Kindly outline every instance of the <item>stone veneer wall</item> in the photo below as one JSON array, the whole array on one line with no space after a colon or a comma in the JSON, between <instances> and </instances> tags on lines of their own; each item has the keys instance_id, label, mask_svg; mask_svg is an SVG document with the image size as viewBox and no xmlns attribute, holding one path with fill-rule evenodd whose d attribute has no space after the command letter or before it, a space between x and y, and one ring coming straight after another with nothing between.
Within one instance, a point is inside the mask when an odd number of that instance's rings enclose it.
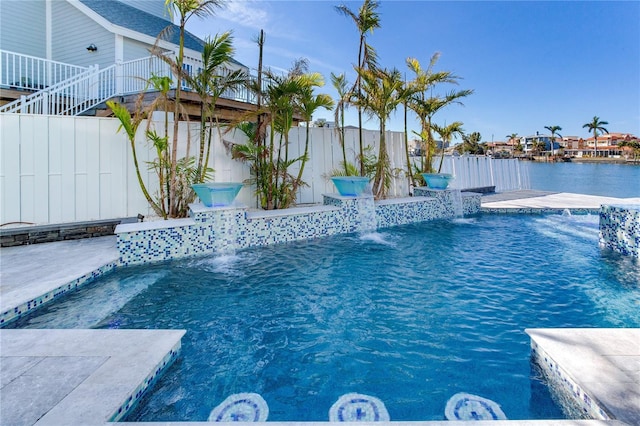
<instances>
[{"instance_id":1,"label":"stone veneer wall","mask_svg":"<svg viewBox=\"0 0 640 426\"><path fill-rule=\"evenodd\" d=\"M306 207L272 211L249 212L245 206L208 208L199 203L190 206L190 218L156 222L125 224L116 227L117 242L122 266L216 253L223 253L229 250L316 238L359 231L365 219L361 210L362 201L368 197L353 198L334 195L324 195L324 206ZM431 191L426 192L431 195L381 201L375 204L375 218L378 228L444 218L454 217L451 191ZM462 197L465 214L477 213L480 208L480 194L464 193ZM370 195L368 202L372 202Z\"/></svg>"},{"instance_id":2,"label":"stone veneer wall","mask_svg":"<svg viewBox=\"0 0 640 426\"><path fill-rule=\"evenodd\" d=\"M51 242L69 240L73 240L104 236L113 235L116 226L122 223L128 223L137 222L137 217L119 219L69 223L63 224L35 225L0 229L0 247L8 247Z\"/></svg>"},{"instance_id":3,"label":"stone veneer wall","mask_svg":"<svg viewBox=\"0 0 640 426\"><path fill-rule=\"evenodd\" d=\"M619 205L603 205L600 210L599 217L599 236L600 246L606 248L616 251L625 255L633 256L640 259L640 205L631 205L627 206Z\"/></svg>"}]
</instances>

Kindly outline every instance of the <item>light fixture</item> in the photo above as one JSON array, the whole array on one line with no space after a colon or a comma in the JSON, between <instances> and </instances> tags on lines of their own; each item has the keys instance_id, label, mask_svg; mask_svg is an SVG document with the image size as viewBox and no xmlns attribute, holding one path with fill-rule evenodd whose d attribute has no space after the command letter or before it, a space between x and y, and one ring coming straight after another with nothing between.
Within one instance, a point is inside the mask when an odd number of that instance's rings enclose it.
<instances>
[{"instance_id":1,"label":"light fixture","mask_svg":"<svg viewBox=\"0 0 640 426\"><path fill-rule=\"evenodd\" d=\"M92 44L89 45L86 49L91 52L94 52L98 50L96 49L98 49L96 45L92 43Z\"/></svg>"}]
</instances>

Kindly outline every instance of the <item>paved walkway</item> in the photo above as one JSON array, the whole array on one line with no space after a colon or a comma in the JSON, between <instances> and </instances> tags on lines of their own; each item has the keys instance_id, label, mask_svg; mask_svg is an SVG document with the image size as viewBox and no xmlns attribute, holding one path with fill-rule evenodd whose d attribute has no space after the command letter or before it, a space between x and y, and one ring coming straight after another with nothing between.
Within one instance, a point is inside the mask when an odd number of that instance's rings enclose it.
<instances>
[{"instance_id":1,"label":"paved walkway","mask_svg":"<svg viewBox=\"0 0 640 426\"><path fill-rule=\"evenodd\" d=\"M0 330L0 376L1 380L0 397L0 424L8 426L83 425L103 424L111 420L117 420L142 396L142 392L154 384L161 371L177 358L181 339L185 332L180 330Z\"/></svg>"},{"instance_id":2,"label":"paved walkway","mask_svg":"<svg viewBox=\"0 0 640 426\"><path fill-rule=\"evenodd\" d=\"M580 210L599 211L601 205L606 204L623 204L640 205L640 197L636 198L617 198L567 193L553 193L531 190L487 195L482 197L481 206L484 211L496 212L559 211L566 209L573 210Z\"/></svg>"},{"instance_id":3,"label":"paved walkway","mask_svg":"<svg viewBox=\"0 0 640 426\"><path fill-rule=\"evenodd\" d=\"M103 237L10 247L0 249L0 312L2 313L24 304L46 294L117 260L119 255L116 246L116 236Z\"/></svg>"}]
</instances>

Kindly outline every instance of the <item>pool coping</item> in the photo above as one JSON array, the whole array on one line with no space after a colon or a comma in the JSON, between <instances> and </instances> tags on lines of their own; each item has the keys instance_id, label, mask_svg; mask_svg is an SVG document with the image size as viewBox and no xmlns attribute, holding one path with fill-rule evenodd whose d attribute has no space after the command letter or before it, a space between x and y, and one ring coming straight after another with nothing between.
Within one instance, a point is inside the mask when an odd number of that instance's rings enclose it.
<instances>
[{"instance_id":1,"label":"pool coping","mask_svg":"<svg viewBox=\"0 0 640 426\"><path fill-rule=\"evenodd\" d=\"M9 424L62 425L78 425L101 424L121 420L153 386L165 370L177 359L185 330L136 330L36 329L30 330L17 329L13 330L0 330L2 373L2 419Z\"/></svg>"},{"instance_id":2,"label":"pool coping","mask_svg":"<svg viewBox=\"0 0 640 426\"><path fill-rule=\"evenodd\" d=\"M551 383L553 391L565 396L575 404L582 414L601 420L615 419L632 424L640 424L640 343L640 328L553 328L551 329L526 329L525 332L531 337L532 360L540 366L544 374Z\"/></svg>"}]
</instances>

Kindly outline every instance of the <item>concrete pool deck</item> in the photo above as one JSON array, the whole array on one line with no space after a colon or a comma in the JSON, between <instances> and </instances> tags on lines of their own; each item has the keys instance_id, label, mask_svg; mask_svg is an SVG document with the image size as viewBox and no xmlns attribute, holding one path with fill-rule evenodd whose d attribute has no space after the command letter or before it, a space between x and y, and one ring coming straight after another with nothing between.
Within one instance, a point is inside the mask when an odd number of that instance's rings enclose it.
<instances>
[{"instance_id":1,"label":"concrete pool deck","mask_svg":"<svg viewBox=\"0 0 640 426\"><path fill-rule=\"evenodd\" d=\"M556 193L532 190L525 190L511 192L486 195L481 198L481 211L491 213L530 213L561 212L566 209L574 211L585 211L597 213L603 204L640 204L640 197L634 198L618 198L587 195L568 193Z\"/></svg>"},{"instance_id":2,"label":"concrete pool deck","mask_svg":"<svg viewBox=\"0 0 640 426\"><path fill-rule=\"evenodd\" d=\"M99 417L113 408L106 406L96 412L83 412L83 406L103 406L111 398L120 399L119 379L126 383L126 376L136 361L118 356L126 339L124 334L117 334L128 330L0 330L0 376L2 383L0 390L0 424L58 424L73 425L106 424L108 417ZM0 305L3 311L14 308L25 301L57 289L78 278L89 275L105 265L114 264L118 257L115 236L5 248L0 249ZM596 203L607 204L640 203L640 199L616 199L569 194L551 194L538 191L524 191L517 193L497 194L483 197L483 206L502 202L498 208L510 209L535 208L596 208ZM640 413L640 399L638 395L640 370L640 342L635 347L636 351L623 354L631 363L622 382L613 381L597 382L595 397L600 401L607 401L606 395L620 394L631 384L636 390L631 399L636 403L631 410ZM599 350L602 341L586 337L579 346L585 355L582 368L593 371L611 368L611 358ZM549 426L583 426L637 424L632 422L606 421L551 420L529 421L488 422L492 425ZM149 330L138 330L149 335L139 340L147 344L129 347L125 352L131 354L135 347L144 352L147 347L156 348L154 357L166 356L166 349L161 343L166 337ZM102 387L106 394L84 392L82 387L103 379L112 385ZM34 409L36 405L42 403L36 391L49 395L47 389L56 394L44 409ZM461 425L467 423L457 422L403 422L402 425ZM65 407L76 406L79 400L68 399L71 395L82 396L84 403L74 410ZM108 374L95 378L94 374L109 362ZM627 339L633 342L638 331L620 330L631 333ZM99 332L106 333L99 337L83 333ZM286 423L290 426L294 424L317 425L325 423ZM47 338L35 338L38 332L46 333ZM23 386L22 394L14 392L16 386ZM574 348L569 345L560 350L572 352ZM33 409L42 413L37 417L28 411ZM69 332L80 332L73 337L63 336ZM87 417L87 413L102 413L97 417ZM187 423L165 422L166 426ZM153 362L145 361L143 370ZM127 404L124 396L119 405ZM90 352L87 348L94 348L97 352ZM67 346L68 351L58 351ZM177 330L168 332L182 333Z\"/></svg>"}]
</instances>

